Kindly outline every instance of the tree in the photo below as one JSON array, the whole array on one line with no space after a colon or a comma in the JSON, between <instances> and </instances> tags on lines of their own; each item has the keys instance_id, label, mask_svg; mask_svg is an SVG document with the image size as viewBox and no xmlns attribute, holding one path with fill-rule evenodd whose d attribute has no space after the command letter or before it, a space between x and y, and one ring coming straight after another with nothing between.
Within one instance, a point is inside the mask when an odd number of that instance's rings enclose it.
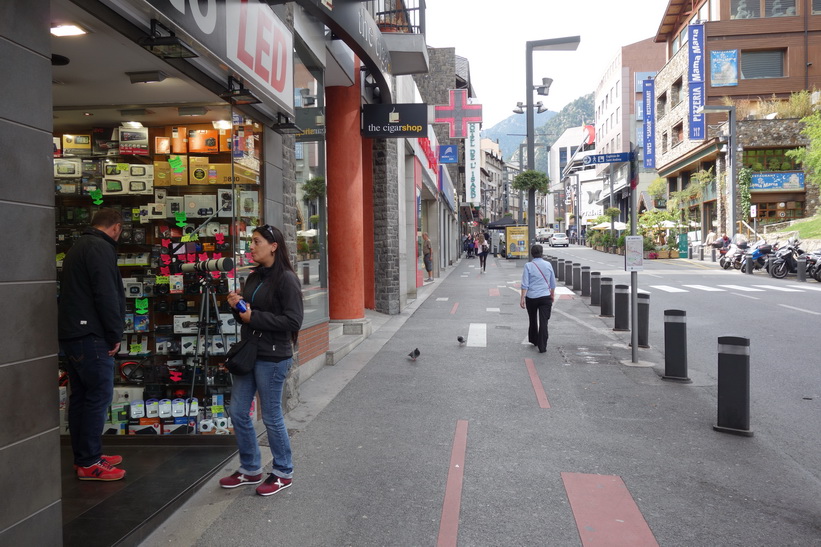
<instances>
[{"instance_id":1,"label":"tree","mask_svg":"<svg viewBox=\"0 0 821 547\"><path fill-rule=\"evenodd\" d=\"M807 181L821 187L821 112L818 111L809 116L802 118L801 122L803 126L801 133L808 138L809 142L808 146L787 151L786 156L802 164L806 175Z\"/></svg>"},{"instance_id":2,"label":"tree","mask_svg":"<svg viewBox=\"0 0 821 547\"><path fill-rule=\"evenodd\" d=\"M532 189L547 195L549 192L548 188L549 178L542 172L534 170L527 170L516 176L513 181L512 186L515 190L528 191Z\"/></svg>"},{"instance_id":3,"label":"tree","mask_svg":"<svg viewBox=\"0 0 821 547\"><path fill-rule=\"evenodd\" d=\"M325 195L326 190L324 177L314 177L307 180L302 186L304 199L308 201L313 201L320 198Z\"/></svg>"}]
</instances>

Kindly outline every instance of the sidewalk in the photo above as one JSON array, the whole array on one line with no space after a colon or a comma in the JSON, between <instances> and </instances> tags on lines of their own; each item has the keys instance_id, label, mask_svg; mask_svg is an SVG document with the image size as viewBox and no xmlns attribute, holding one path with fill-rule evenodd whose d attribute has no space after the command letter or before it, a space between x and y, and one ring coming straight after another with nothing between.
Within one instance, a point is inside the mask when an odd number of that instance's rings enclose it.
<instances>
[{"instance_id":1,"label":"sidewalk","mask_svg":"<svg viewBox=\"0 0 821 547\"><path fill-rule=\"evenodd\" d=\"M546 355L523 342L528 318L519 305L518 281L523 261L489 258L487 274L478 274L478 261L461 260L442 278L423 288L417 301L397 317L374 316L374 333L336 366L325 368L301 386L301 405L287 416L296 461L293 487L269 499L254 495L253 489L222 490L217 486L218 474L142 544L147 546L176 545L434 545L581 545L580 537L597 539L604 545L821 545L821 484L784 457L762 426L751 439L713 432L716 411L715 386L705 381L691 385L668 384L659 378L662 358L659 348L641 349L640 359L656 367L630 367L629 333L612 332L612 319L604 320L579 296L556 299ZM603 497L582 487L591 479L617 493ZM422 353L415 362L406 357L417 346ZM235 470L236 459L225 466L225 475ZM458 335L468 336L468 345L457 344Z\"/></svg>"}]
</instances>

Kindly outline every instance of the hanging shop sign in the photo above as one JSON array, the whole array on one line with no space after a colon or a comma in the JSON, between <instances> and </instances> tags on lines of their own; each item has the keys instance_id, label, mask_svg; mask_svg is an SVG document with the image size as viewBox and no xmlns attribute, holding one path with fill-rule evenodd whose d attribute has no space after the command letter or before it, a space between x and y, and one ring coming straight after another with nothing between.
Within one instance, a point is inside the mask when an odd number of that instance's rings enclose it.
<instances>
[{"instance_id":1,"label":"hanging shop sign","mask_svg":"<svg viewBox=\"0 0 821 547\"><path fill-rule=\"evenodd\" d=\"M481 204L481 167L480 157L481 153L480 146L480 123L467 123L467 137L465 141L466 165L466 202L477 206Z\"/></svg>"},{"instance_id":2,"label":"hanging shop sign","mask_svg":"<svg viewBox=\"0 0 821 547\"><path fill-rule=\"evenodd\" d=\"M752 177L750 184L750 191L799 191L805 189L804 172L798 171L793 172L771 173L755 173Z\"/></svg>"},{"instance_id":3,"label":"hanging shop sign","mask_svg":"<svg viewBox=\"0 0 821 547\"><path fill-rule=\"evenodd\" d=\"M402 138L409 137L424 138L428 137L428 127L427 112L428 108L426 104L410 103L406 104L363 104L361 127L361 133L364 138Z\"/></svg>"},{"instance_id":4,"label":"hanging shop sign","mask_svg":"<svg viewBox=\"0 0 821 547\"><path fill-rule=\"evenodd\" d=\"M458 163L458 147L454 144L449 145L439 145L439 164L454 164Z\"/></svg>"},{"instance_id":5,"label":"hanging shop sign","mask_svg":"<svg viewBox=\"0 0 821 547\"><path fill-rule=\"evenodd\" d=\"M643 143L644 145L644 167L647 169L655 169L655 97L654 80L644 80L642 89L643 97L644 127Z\"/></svg>"},{"instance_id":6,"label":"hanging shop sign","mask_svg":"<svg viewBox=\"0 0 821 547\"><path fill-rule=\"evenodd\" d=\"M738 50L725 50L723 51L711 51L710 64L710 82L713 87L738 86Z\"/></svg>"},{"instance_id":7,"label":"hanging shop sign","mask_svg":"<svg viewBox=\"0 0 821 547\"><path fill-rule=\"evenodd\" d=\"M688 26L689 39L688 43L689 57L688 83L689 107L688 114L689 120L689 140L704 140L706 136L706 128L705 115L699 111L705 103L704 52L704 24L697 24Z\"/></svg>"},{"instance_id":8,"label":"hanging shop sign","mask_svg":"<svg viewBox=\"0 0 821 547\"><path fill-rule=\"evenodd\" d=\"M293 34L268 5L258 0L233 0L201 2L194 0L143 0L173 22L187 34L239 74L249 84L265 98L289 111L293 111Z\"/></svg>"}]
</instances>

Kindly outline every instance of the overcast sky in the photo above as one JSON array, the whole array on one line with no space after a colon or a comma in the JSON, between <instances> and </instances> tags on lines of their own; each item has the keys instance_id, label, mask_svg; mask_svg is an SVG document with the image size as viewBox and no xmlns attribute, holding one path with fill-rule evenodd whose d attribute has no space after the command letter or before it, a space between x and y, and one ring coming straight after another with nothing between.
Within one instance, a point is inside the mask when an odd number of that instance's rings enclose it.
<instances>
[{"instance_id":1,"label":"overcast sky","mask_svg":"<svg viewBox=\"0 0 821 547\"><path fill-rule=\"evenodd\" d=\"M619 47L655 36L669 0L643 0L639 2L621 2L613 0L506 0L498 3L487 0L427 0L427 44L431 47L456 47L456 54L469 59L473 85L479 102L483 105L484 128L488 128L508 117L518 101L525 102L525 42L578 35L582 39L577 51L533 52L534 84L540 83L542 77L551 77L554 81L548 97L538 97L534 92L534 101L542 100L550 110L557 111L580 96L594 91L608 65L616 55Z\"/></svg>"}]
</instances>

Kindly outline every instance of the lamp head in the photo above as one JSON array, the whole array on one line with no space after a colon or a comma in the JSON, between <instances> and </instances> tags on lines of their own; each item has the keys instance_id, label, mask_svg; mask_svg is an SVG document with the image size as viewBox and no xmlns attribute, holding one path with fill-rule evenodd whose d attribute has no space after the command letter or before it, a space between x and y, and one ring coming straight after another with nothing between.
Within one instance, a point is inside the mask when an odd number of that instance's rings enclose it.
<instances>
[{"instance_id":1,"label":"lamp head","mask_svg":"<svg viewBox=\"0 0 821 547\"><path fill-rule=\"evenodd\" d=\"M538 86L535 86L538 95L547 96L549 93L550 86L552 85L553 80L550 78L544 77L546 78L542 78L542 85Z\"/></svg>"}]
</instances>

